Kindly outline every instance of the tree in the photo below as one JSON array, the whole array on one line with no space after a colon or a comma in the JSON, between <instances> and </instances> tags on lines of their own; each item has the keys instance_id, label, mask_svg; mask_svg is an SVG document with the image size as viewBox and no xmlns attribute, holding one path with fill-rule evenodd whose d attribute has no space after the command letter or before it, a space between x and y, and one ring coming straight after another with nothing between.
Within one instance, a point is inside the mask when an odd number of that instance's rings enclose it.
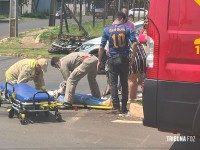
<instances>
[{"instance_id":1,"label":"tree","mask_svg":"<svg viewBox=\"0 0 200 150\"><path fill-rule=\"evenodd\" d=\"M33 13L37 12L37 8L40 0L32 0L32 11Z\"/></svg>"},{"instance_id":2,"label":"tree","mask_svg":"<svg viewBox=\"0 0 200 150\"><path fill-rule=\"evenodd\" d=\"M24 5L28 5L29 4L29 0L18 0L19 12L21 13L19 14L21 17L22 13L22 8Z\"/></svg>"},{"instance_id":3,"label":"tree","mask_svg":"<svg viewBox=\"0 0 200 150\"><path fill-rule=\"evenodd\" d=\"M18 0L18 4L21 5L25 5L26 4L27 5L29 1L30 0Z\"/></svg>"}]
</instances>

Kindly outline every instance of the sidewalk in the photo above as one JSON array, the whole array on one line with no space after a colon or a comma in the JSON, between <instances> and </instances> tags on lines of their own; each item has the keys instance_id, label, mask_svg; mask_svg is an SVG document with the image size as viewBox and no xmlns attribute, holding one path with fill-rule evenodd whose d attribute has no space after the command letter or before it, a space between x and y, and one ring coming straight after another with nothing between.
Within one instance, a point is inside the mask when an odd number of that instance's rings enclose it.
<instances>
[{"instance_id":1,"label":"sidewalk","mask_svg":"<svg viewBox=\"0 0 200 150\"><path fill-rule=\"evenodd\" d=\"M144 116L143 111L143 106L135 102L131 102L129 105L129 109L131 116L143 119Z\"/></svg>"},{"instance_id":2,"label":"sidewalk","mask_svg":"<svg viewBox=\"0 0 200 150\"><path fill-rule=\"evenodd\" d=\"M128 105L131 116L136 117L143 119L144 117L143 111L142 98L142 89L140 85L138 87L137 97L136 101L130 102L129 107Z\"/></svg>"},{"instance_id":3,"label":"sidewalk","mask_svg":"<svg viewBox=\"0 0 200 150\"><path fill-rule=\"evenodd\" d=\"M0 23L8 23L9 21L9 19L0 19Z\"/></svg>"}]
</instances>

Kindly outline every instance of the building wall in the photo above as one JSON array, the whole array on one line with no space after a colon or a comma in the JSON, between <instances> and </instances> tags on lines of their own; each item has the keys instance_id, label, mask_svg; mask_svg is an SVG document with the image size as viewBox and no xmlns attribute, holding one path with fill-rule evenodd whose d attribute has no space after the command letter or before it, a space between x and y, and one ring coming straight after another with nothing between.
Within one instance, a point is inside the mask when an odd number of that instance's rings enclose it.
<instances>
[{"instance_id":1,"label":"building wall","mask_svg":"<svg viewBox=\"0 0 200 150\"><path fill-rule=\"evenodd\" d=\"M33 1L29 1L28 5L23 5L22 8L22 14L27 13L31 13L32 9L31 8L31 2Z\"/></svg>"},{"instance_id":2,"label":"building wall","mask_svg":"<svg viewBox=\"0 0 200 150\"><path fill-rule=\"evenodd\" d=\"M0 0L0 15L10 14L9 13L10 4L9 0Z\"/></svg>"},{"instance_id":3,"label":"building wall","mask_svg":"<svg viewBox=\"0 0 200 150\"><path fill-rule=\"evenodd\" d=\"M40 0L38 6L37 10L38 12L42 12L49 13L50 9L50 6L51 0Z\"/></svg>"},{"instance_id":4,"label":"building wall","mask_svg":"<svg viewBox=\"0 0 200 150\"><path fill-rule=\"evenodd\" d=\"M49 13L50 9L50 2L52 1L48 0L39 0L38 7L37 8L37 12L44 13ZM22 14L27 13L31 13L32 11L32 1L30 0L28 5L24 5L22 9Z\"/></svg>"}]
</instances>

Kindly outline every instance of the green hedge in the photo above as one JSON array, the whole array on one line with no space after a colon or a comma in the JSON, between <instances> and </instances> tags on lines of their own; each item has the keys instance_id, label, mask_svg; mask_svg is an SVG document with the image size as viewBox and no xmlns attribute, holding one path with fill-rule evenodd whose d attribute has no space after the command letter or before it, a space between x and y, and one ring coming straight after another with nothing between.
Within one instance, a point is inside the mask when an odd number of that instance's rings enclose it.
<instances>
[{"instance_id":1,"label":"green hedge","mask_svg":"<svg viewBox=\"0 0 200 150\"><path fill-rule=\"evenodd\" d=\"M26 13L22 15L22 17L33 18L37 18L44 19L49 18L49 14L45 13Z\"/></svg>"}]
</instances>

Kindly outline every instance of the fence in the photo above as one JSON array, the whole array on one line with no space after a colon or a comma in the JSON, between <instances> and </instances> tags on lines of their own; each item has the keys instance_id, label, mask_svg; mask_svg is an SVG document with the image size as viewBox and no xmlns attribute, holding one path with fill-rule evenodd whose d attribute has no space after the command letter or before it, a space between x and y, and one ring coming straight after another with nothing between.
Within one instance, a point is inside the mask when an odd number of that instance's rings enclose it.
<instances>
[{"instance_id":1,"label":"fence","mask_svg":"<svg viewBox=\"0 0 200 150\"><path fill-rule=\"evenodd\" d=\"M98 22L102 22L102 26L104 27L107 20L111 20L110 21L114 20L114 15L124 7L128 9L129 11L129 19L134 21L134 22L141 19L146 15L147 15L149 3L149 0L52 0L47 2L49 2L44 8L44 4L40 3L39 2L44 2L38 0L38 6L39 7L35 8L36 12L43 11L45 10L47 6L49 6L50 4L49 10L50 17L49 22L50 27L55 25L55 16L56 12L60 12L60 14L65 14L63 18L67 18L66 15L72 15L72 19L74 19L77 23L79 25L79 29L84 31L86 34L86 32L82 26L82 21L86 21L81 18L87 15L87 20L93 22L93 27L95 27L97 21ZM60 22L60 26L61 28L60 33L62 33L62 19ZM6 5L9 9L9 1L6 1ZM5 4L1 1L0 0L0 4L2 5ZM32 7L31 5L27 5L27 7ZM58 8L64 8L62 9L58 11ZM2 7L1 7L0 11L3 11ZM66 12L66 7L69 8ZM7 11L3 10L7 13L10 13ZM32 2L33 1L29 0L28 2ZM67 21L68 20L65 20L65 24ZM49 3L53 4L54 5L50 5L51 4ZM66 24L66 28L68 25ZM31 8L28 9L32 10Z\"/></svg>"},{"instance_id":2,"label":"fence","mask_svg":"<svg viewBox=\"0 0 200 150\"><path fill-rule=\"evenodd\" d=\"M127 8L129 11L129 19L135 21L143 19L147 14L149 5L149 0L62 0L59 2L57 2L57 8L60 8L62 4L67 7L69 11L73 14L73 18L76 19L81 30L82 28L82 16L87 16L91 18L87 20L92 20L93 24L93 27L95 27L96 22L102 21L102 26L105 26L105 22L108 20L114 20L114 15L123 8ZM67 18L66 16L63 18Z\"/></svg>"}]
</instances>

